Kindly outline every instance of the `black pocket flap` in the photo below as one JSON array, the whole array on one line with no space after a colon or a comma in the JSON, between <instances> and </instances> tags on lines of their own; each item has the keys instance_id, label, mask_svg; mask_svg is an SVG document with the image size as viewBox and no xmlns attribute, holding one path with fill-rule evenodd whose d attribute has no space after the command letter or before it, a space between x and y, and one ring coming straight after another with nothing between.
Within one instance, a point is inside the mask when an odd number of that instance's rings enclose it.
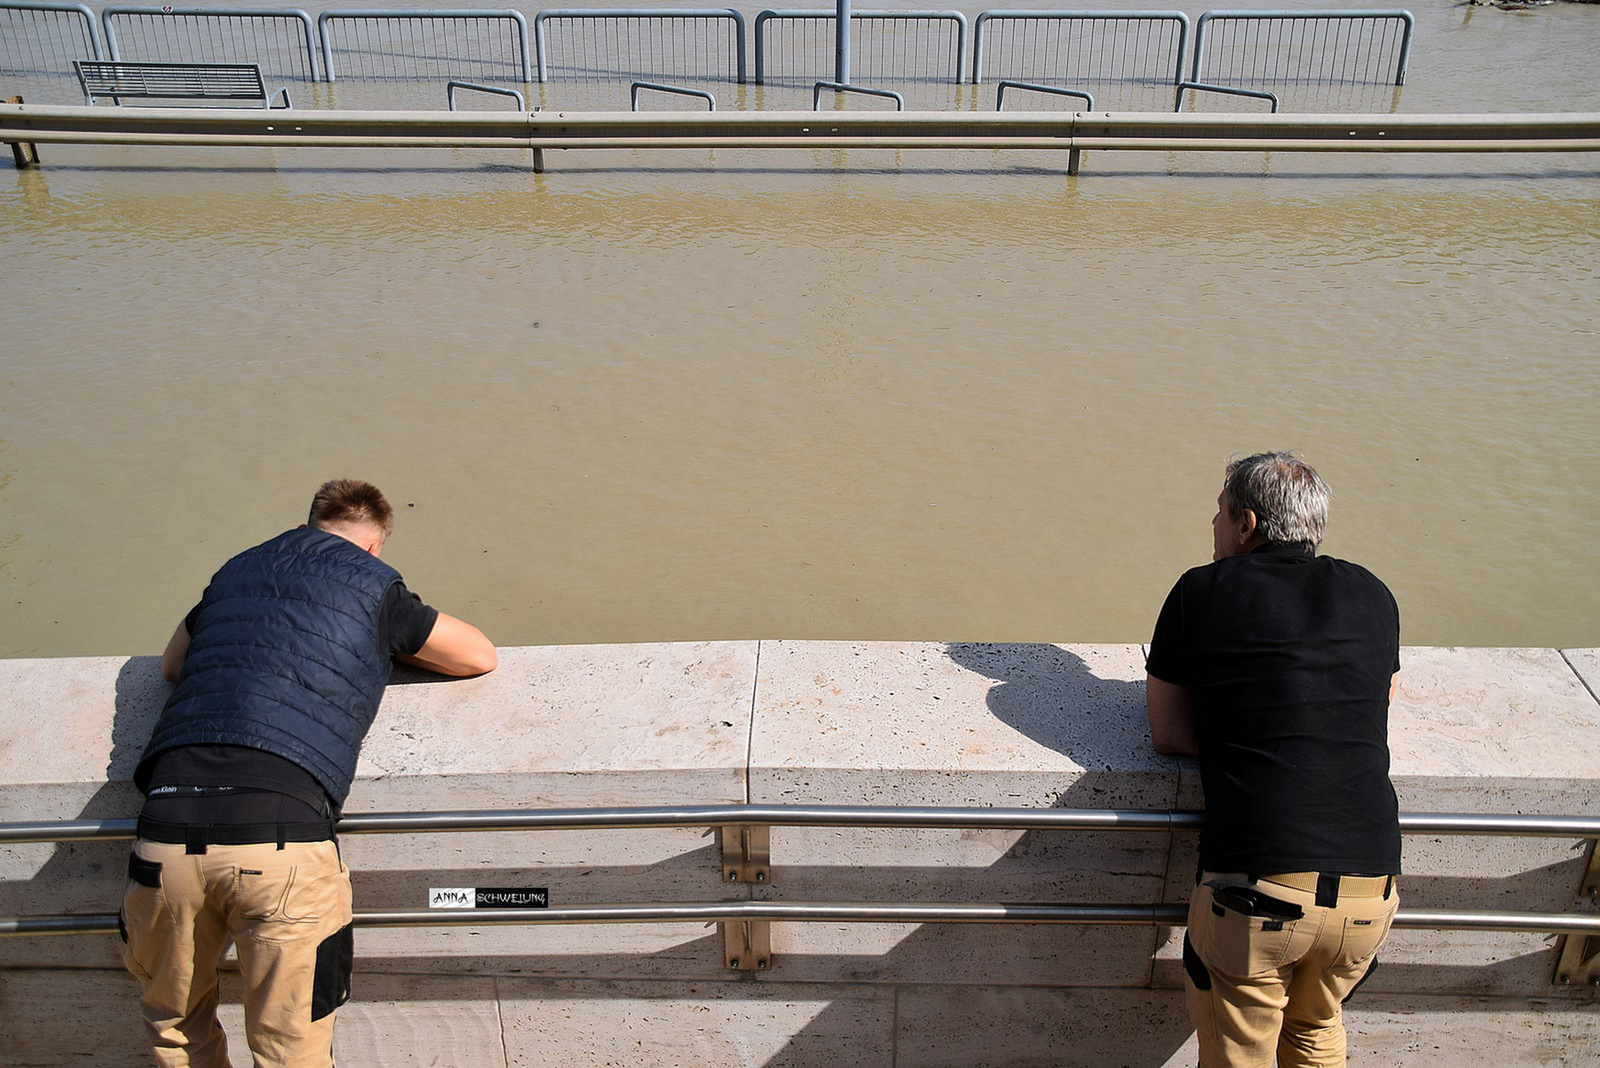
<instances>
[{"instance_id":1,"label":"black pocket flap","mask_svg":"<svg viewBox=\"0 0 1600 1068\"><path fill-rule=\"evenodd\" d=\"M128 864L128 878L139 884L150 888L159 889L161 885L161 876L162 866L160 862L148 861L134 853L130 853Z\"/></svg>"}]
</instances>

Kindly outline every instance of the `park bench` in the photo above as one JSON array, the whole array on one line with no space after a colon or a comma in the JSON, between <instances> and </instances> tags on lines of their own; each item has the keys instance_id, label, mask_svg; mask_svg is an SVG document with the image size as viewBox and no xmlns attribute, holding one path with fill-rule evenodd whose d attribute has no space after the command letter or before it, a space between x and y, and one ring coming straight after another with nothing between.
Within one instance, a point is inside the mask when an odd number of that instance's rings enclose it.
<instances>
[{"instance_id":1,"label":"park bench","mask_svg":"<svg viewBox=\"0 0 1600 1068\"><path fill-rule=\"evenodd\" d=\"M93 105L98 97L111 97L119 106L124 99L259 101L262 108L268 108L281 95L284 109L292 107L286 87L280 88L269 95L263 82L259 66L254 64L93 61L75 61L74 65L88 104Z\"/></svg>"}]
</instances>

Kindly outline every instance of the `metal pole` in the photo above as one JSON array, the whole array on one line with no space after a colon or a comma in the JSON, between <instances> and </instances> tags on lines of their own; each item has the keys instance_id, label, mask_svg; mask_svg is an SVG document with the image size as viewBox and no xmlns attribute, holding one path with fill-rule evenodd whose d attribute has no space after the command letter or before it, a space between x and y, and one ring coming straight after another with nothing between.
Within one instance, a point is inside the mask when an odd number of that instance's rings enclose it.
<instances>
[{"instance_id":1,"label":"metal pole","mask_svg":"<svg viewBox=\"0 0 1600 1068\"><path fill-rule=\"evenodd\" d=\"M620 829L735 826L1056 830L1159 832L1193 832L1204 824L1200 812L1147 810L991 808L728 804L613 808L454 811L345 814L338 826L339 834L368 834ZM1401 813L1400 822L1403 833L1558 838L1600 838L1600 816L1533 815L1476 813ZM137 830L134 819L89 819L85 820L0 823L0 844L131 839Z\"/></svg>"},{"instance_id":2,"label":"metal pole","mask_svg":"<svg viewBox=\"0 0 1600 1068\"><path fill-rule=\"evenodd\" d=\"M357 927L456 927L660 923L763 922L1015 924L1183 926L1187 909L1183 904L982 903L739 901L666 903L578 904L546 909L378 910L356 912L353 921ZM1493 931L1580 935L1600 934L1600 913L1530 913L1464 910L1400 909L1394 924L1397 929ZM116 914L0 917L0 937L115 933L118 929Z\"/></svg>"},{"instance_id":3,"label":"metal pole","mask_svg":"<svg viewBox=\"0 0 1600 1068\"><path fill-rule=\"evenodd\" d=\"M852 0L837 0L836 31L836 54L835 81L840 84L849 85L851 81L851 56L850 52L852 8Z\"/></svg>"}]
</instances>

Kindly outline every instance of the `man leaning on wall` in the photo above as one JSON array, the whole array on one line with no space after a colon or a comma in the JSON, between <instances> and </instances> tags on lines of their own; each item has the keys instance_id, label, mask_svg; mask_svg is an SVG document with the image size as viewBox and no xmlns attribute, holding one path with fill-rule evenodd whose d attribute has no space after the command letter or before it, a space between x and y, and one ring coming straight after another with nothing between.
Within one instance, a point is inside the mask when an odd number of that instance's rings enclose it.
<instances>
[{"instance_id":1,"label":"man leaning on wall","mask_svg":"<svg viewBox=\"0 0 1600 1068\"><path fill-rule=\"evenodd\" d=\"M1312 467L1281 451L1230 461L1213 521L1214 561L1181 576L1159 614L1147 661L1147 708L1154 746L1161 753L1199 757L1207 820L1200 837L1200 867L1183 948L1189 1013L1198 1033L1201 1068L1282 1067L1343 1066L1346 1058L1341 1003L1368 974L1396 912L1400 851L1397 801L1390 779L1387 719L1399 654L1398 606L1384 584L1360 566L1314 553L1322 539L1330 492Z\"/></svg>"},{"instance_id":2,"label":"man leaning on wall","mask_svg":"<svg viewBox=\"0 0 1600 1068\"><path fill-rule=\"evenodd\" d=\"M235 945L243 984L246 1035L256 1066L331 1066L334 1010L348 998L352 948L351 881L334 838L334 826L353 781L357 758L396 659L456 677L481 674L497 667L496 649L479 629L425 605L378 556L392 528L393 510L378 489L362 481L327 482L315 494L307 523L233 557L217 572L198 603L176 630L162 657L162 674L176 684L134 775L145 796L121 911L126 965L142 985L141 1009L160 1065L224 1066L231 1063L216 1015L218 963L229 942Z\"/></svg>"}]
</instances>

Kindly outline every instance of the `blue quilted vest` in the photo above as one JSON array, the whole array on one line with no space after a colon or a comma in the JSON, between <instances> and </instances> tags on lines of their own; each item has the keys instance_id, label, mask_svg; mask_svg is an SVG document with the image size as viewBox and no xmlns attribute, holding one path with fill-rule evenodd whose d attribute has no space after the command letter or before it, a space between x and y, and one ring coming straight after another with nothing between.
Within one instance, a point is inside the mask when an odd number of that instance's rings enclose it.
<instances>
[{"instance_id":1,"label":"blue quilted vest","mask_svg":"<svg viewBox=\"0 0 1600 1068\"><path fill-rule=\"evenodd\" d=\"M164 709L140 764L147 765L159 752L190 744L222 744L255 748L286 758L310 772L340 806L351 788L361 744L375 716L392 667L388 651L379 647L378 621L385 594L400 573L342 537L309 529L291 530L232 559L219 570L204 593L179 681Z\"/></svg>"}]
</instances>

